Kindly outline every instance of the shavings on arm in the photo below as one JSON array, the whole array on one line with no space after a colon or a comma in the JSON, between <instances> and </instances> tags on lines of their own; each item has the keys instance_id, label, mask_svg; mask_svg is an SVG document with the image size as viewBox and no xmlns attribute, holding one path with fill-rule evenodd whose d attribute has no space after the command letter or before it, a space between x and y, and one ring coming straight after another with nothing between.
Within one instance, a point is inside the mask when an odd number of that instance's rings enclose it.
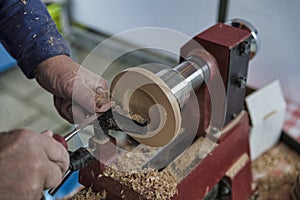
<instances>
[{"instance_id":1,"label":"shavings on arm","mask_svg":"<svg viewBox=\"0 0 300 200\"><path fill-rule=\"evenodd\" d=\"M49 44L52 46L54 46L54 41L52 35L47 42Z\"/></svg>"}]
</instances>

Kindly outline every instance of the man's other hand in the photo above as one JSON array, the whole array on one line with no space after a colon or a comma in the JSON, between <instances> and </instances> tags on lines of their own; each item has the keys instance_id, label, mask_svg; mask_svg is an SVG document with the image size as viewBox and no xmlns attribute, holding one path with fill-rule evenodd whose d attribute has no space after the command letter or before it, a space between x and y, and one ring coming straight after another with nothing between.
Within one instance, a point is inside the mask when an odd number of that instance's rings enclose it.
<instances>
[{"instance_id":1,"label":"man's other hand","mask_svg":"<svg viewBox=\"0 0 300 200\"><path fill-rule=\"evenodd\" d=\"M38 200L41 198L43 190L57 186L61 181L63 175L69 166L69 156L67 151L64 146L52 138L52 132L47 130L47 133L42 134L26 129L20 129L15 131L5 132L0 132L0 169L1 173L0 180L0 199L13 200L11 199Z\"/></svg>"}]
</instances>

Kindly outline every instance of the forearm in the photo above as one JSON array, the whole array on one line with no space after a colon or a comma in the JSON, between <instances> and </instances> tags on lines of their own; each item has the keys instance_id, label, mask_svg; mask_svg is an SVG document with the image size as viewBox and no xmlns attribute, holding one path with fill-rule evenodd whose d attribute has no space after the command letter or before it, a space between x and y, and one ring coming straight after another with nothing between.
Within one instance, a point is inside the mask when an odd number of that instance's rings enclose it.
<instances>
[{"instance_id":1,"label":"forearm","mask_svg":"<svg viewBox=\"0 0 300 200\"><path fill-rule=\"evenodd\" d=\"M18 64L24 73L29 78L34 78L34 69L42 62L56 55L69 55L69 48L67 43L59 33L44 4L44 3L39 0L28 0L24 1L18 0L0 0L0 40L1 42L12 56L17 60Z\"/></svg>"},{"instance_id":2,"label":"forearm","mask_svg":"<svg viewBox=\"0 0 300 200\"><path fill-rule=\"evenodd\" d=\"M73 88L68 89L65 87L71 87L67 85L73 86L72 82L76 76L79 69L80 69L80 65L75 62L69 57L65 55L59 55L47 59L38 65L35 70L35 78L38 83L45 89L51 93L59 97L68 98L72 96L72 92Z\"/></svg>"}]
</instances>

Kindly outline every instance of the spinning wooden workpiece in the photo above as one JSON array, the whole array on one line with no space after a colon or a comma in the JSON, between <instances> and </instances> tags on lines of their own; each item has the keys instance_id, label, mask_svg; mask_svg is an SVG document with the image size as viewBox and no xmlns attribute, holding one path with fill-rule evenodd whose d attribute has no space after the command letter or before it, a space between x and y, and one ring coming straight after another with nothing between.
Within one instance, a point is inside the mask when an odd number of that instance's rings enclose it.
<instances>
[{"instance_id":1,"label":"spinning wooden workpiece","mask_svg":"<svg viewBox=\"0 0 300 200\"><path fill-rule=\"evenodd\" d=\"M247 200L252 194L251 182L252 184L251 163L249 152L249 126L248 115L243 109L249 60L255 55L259 46L256 29L247 22L242 20L233 20L227 24L217 24L196 36L193 40L186 43L181 49L181 63L173 68L150 69L152 67L129 68L116 75L111 84L111 93L113 97L119 100L124 109L150 119L147 129L147 134L129 134L139 142L151 146L167 146L148 163L150 167L155 166L159 155L163 158L161 162L169 163L163 170L169 170L176 177L178 193L171 199L202 199L210 195L214 196L219 195L227 196L234 200ZM117 162L115 155L116 151L111 144L96 144L96 147L105 159L94 160L89 166L80 171L80 182L87 187L91 187L95 191L107 191L107 199L147 199L142 194L110 177L104 176L105 165L110 162ZM180 146L183 136L191 136L194 140L192 145L187 149L175 160L166 161L165 159L174 158L165 152L169 153ZM191 93L195 93L197 100L196 108L192 102ZM190 124L196 124L197 130L192 130ZM189 120L184 117L184 112L189 114ZM186 130L179 135L181 129Z\"/></svg>"}]
</instances>

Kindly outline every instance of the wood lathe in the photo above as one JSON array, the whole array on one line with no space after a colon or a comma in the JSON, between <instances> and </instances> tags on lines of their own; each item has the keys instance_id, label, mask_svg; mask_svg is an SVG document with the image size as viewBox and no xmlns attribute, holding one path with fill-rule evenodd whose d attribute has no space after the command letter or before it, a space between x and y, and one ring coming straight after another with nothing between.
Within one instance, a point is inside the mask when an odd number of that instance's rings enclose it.
<instances>
[{"instance_id":1,"label":"wood lathe","mask_svg":"<svg viewBox=\"0 0 300 200\"><path fill-rule=\"evenodd\" d=\"M105 199L169 199L178 200L222 199L245 200L251 198L254 189L252 185L251 160L249 150L249 132L250 128L248 115L244 108L248 64L257 52L259 47L259 42L256 29L247 21L236 19L225 24L219 23L199 34L185 44L181 49L180 64L172 68L151 64L146 66L129 68L117 74L110 85L111 98L117 99L121 107L129 113L135 113L144 118L148 119L147 132L142 134L123 131L130 142L122 146L112 133L102 130L99 124L94 125L95 136L90 139L90 146L93 150L94 160L86 167L80 170L79 182L94 192L105 192ZM134 165L135 158L129 155L132 151L141 154L150 152L150 156L143 158L139 169L121 168L124 156L120 156L120 149L126 154L127 163ZM123 134L121 129L117 134ZM138 126L132 122L133 127Z\"/></svg>"}]
</instances>

